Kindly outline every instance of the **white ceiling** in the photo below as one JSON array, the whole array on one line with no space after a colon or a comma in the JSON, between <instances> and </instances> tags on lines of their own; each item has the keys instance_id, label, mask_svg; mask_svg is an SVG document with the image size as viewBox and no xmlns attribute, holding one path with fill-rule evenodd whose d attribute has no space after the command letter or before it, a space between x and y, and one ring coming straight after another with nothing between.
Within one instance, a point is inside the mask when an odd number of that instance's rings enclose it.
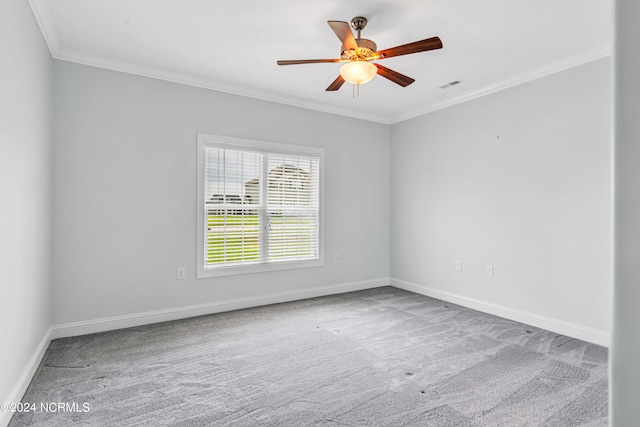
<instances>
[{"instance_id":1,"label":"white ceiling","mask_svg":"<svg viewBox=\"0 0 640 427\"><path fill-rule=\"evenodd\" d=\"M606 56L610 53L611 39L610 0L320 0L313 1L285 0L29 0L52 54L55 58L329 112L386 123L393 123ZM379 76L360 88L360 97L353 98L351 85L346 84L337 92L326 92L325 88L337 77L340 64L331 63L285 66L276 66L277 59L339 58L341 43L325 21L330 20L350 21L354 16L365 16L369 22L361 37L373 39L380 50L438 35L443 40L444 49L385 59L380 64L416 79L415 83L403 88ZM462 83L444 90L438 87L458 78Z\"/></svg>"}]
</instances>

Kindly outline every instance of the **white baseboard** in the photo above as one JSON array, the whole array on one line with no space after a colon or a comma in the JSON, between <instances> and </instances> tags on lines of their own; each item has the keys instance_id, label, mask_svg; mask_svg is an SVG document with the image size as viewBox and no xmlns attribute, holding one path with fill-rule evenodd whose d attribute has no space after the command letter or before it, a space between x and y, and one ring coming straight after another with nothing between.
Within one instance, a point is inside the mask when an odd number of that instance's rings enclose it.
<instances>
[{"instance_id":1,"label":"white baseboard","mask_svg":"<svg viewBox=\"0 0 640 427\"><path fill-rule=\"evenodd\" d=\"M542 316L487 302L474 299L397 279L391 277L389 285L402 289L449 302L508 319L527 324L575 338L607 347L610 345L610 335L606 332L571 323L549 318Z\"/></svg>"},{"instance_id":2,"label":"white baseboard","mask_svg":"<svg viewBox=\"0 0 640 427\"><path fill-rule=\"evenodd\" d=\"M389 277L371 280L361 281L284 293L274 294L253 298L239 299L181 307L92 320L56 325L52 327L51 339L76 336L150 324L198 316L273 304L362 290L389 285Z\"/></svg>"},{"instance_id":3,"label":"white baseboard","mask_svg":"<svg viewBox=\"0 0 640 427\"><path fill-rule=\"evenodd\" d=\"M17 403L21 401L32 379L44 356L52 338L52 328L49 328L39 343L31 357L27 363L11 392L1 403ZM9 423L12 417L13 413L9 412L0 411L0 427L6 427Z\"/></svg>"}]
</instances>

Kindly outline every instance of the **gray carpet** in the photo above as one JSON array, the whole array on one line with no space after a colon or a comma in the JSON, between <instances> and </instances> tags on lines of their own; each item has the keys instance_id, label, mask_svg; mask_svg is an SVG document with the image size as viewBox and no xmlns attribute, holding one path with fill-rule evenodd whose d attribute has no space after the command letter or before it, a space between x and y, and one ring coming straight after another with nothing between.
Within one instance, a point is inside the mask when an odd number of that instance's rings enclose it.
<instances>
[{"instance_id":1,"label":"gray carpet","mask_svg":"<svg viewBox=\"0 0 640 427\"><path fill-rule=\"evenodd\" d=\"M9 426L388 426L607 426L607 352L606 348L387 286L382 288L64 339L53 340L22 402L42 403L63 402L71 406L55 412L16 413Z\"/></svg>"}]
</instances>

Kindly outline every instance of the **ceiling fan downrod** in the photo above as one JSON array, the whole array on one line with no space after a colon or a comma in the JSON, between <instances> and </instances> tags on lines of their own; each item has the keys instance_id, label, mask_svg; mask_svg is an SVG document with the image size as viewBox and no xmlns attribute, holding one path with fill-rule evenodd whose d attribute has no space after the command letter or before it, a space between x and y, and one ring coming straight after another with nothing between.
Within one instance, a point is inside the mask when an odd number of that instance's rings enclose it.
<instances>
[{"instance_id":1,"label":"ceiling fan downrod","mask_svg":"<svg viewBox=\"0 0 640 427\"><path fill-rule=\"evenodd\" d=\"M361 30L365 28L368 22L366 18L361 16L357 16L359 17L354 17L351 21L351 25L353 29L357 32L357 39L361 39Z\"/></svg>"}]
</instances>

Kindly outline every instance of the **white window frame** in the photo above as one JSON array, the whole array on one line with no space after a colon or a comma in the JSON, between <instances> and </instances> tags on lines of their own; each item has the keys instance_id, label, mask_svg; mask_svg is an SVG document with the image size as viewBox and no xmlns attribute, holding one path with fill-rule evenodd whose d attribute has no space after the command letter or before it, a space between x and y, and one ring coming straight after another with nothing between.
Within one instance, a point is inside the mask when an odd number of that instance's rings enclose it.
<instances>
[{"instance_id":1,"label":"white window frame","mask_svg":"<svg viewBox=\"0 0 640 427\"><path fill-rule=\"evenodd\" d=\"M296 145L202 133L197 133L197 140L197 274L197 278L207 278L241 274L324 266L324 148ZM205 147L227 148L231 150L245 150L254 152L287 154L319 157L319 179L318 258L311 260L282 261L273 263L259 263L255 264L207 268L205 263L206 243L205 189Z\"/></svg>"}]
</instances>

